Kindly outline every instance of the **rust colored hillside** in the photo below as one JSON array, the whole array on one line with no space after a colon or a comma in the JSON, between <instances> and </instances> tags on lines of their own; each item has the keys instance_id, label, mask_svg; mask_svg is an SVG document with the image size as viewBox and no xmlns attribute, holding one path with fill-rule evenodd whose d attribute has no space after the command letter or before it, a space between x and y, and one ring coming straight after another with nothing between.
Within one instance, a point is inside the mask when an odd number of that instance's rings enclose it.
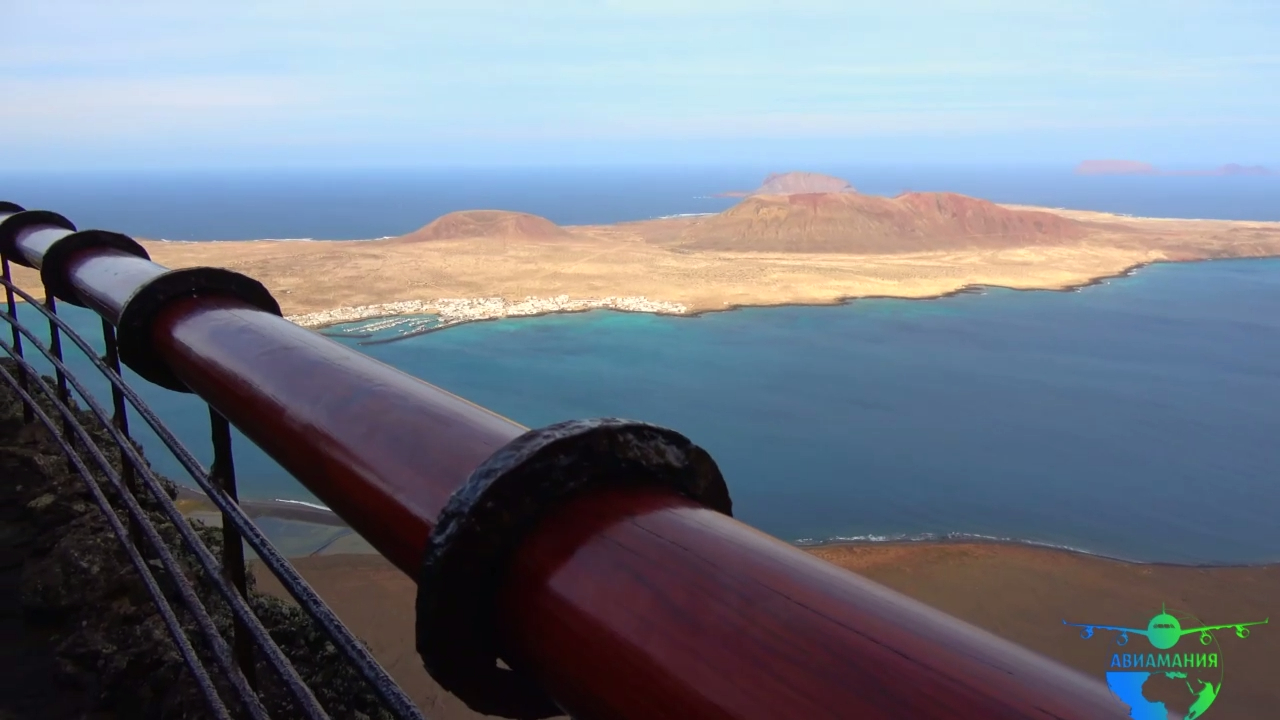
<instances>
[{"instance_id":1,"label":"rust colored hillside","mask_svg":"<svg viewBox=\"0 0 1280 720\"><path fill-rule=\"evenodd\" d=\"M951 193L908 193L892 198L843 192L749 197L731 209L692 225L681 234L677 244L690 249L733 251L872 254L886 254L969 248L992 248L1058 244L1083 238L1087 229L1077 221L1046 212L1009 209L987 201Z\"/></svg>"},{"instance_id":2,"label":"rust colored hillside","mask_svg":"<svg viewBox=\"0 0 1280 720\"><path fill-rule=\"evenodd\" d=\"M449 213L438 218L422 228L396 239L395 242L417 242L480 238L525 239L540 240L567 238L570 234L546 218L526 213L492 210L475 210Z\"/></svg>"}]
</instances>

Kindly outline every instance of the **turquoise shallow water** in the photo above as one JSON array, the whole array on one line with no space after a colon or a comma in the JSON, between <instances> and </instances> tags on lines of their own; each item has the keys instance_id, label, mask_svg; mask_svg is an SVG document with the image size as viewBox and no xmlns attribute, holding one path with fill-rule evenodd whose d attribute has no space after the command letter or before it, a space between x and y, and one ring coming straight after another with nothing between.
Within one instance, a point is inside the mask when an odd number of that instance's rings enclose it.
<instances>
[{"instance_id":1,"label":"turquoise shallow water","mask_svg":"<svg viewBox=\"0 0 1280 720\"><path fill-rule=\"evenodd\" d=\"M928 537L956 533L1049 543L1132 559L1181 562L1260 562L1280 559L1280 333L1280 259L1152 266L1122 279L1072 292L1022 292L997 289L928 301L864 300L843 306L752 309L682 318L603 312L479 323L386 344L353 347L531 426L577 417L615 415L659 423L681 431L712 452L729 481L739 518L785 539ZM244 496L306 499L311 497L260 453L240 442L238 464ZM207 456L206 414L194 399L148 387L145 394L200 455ZM96 329L96 318L71 310L75 323ZM177 475L177 469L154 452L159 468Z\"/></svg>"}]
</instances>

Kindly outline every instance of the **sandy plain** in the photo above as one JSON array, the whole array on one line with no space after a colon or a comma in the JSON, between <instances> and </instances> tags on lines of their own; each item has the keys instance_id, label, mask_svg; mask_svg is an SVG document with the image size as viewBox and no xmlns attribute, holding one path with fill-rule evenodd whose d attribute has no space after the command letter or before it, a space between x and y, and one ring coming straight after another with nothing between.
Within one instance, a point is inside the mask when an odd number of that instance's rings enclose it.
<instances>
[{"instance_id":1,"label":"sandy plain","mask_svg":"<svg viewBox=\"0 0 1280 720\"><path fill-rule=\"evenodd\" d=\"M549 299L562 295L579 302L612 296L680 306L689 314L751 306L836 303L853 298L881 296L908 298L936 297L974 286L998 286L1019 289L1062 289L1080 286L1154 262L1280 255L1280 223L1139 218L1092 212L1009 206L1008 210L1049 212L1079 224L1080 236L1066 239L985 238L979 247L963 238L939 238L934 249L912 252L785 252L752 250L751 237L739 241L742 251L691 250L683 240L707 218L653 220L602 226L567 226L553 236L504 234L422 240L412 237L362 241L271 241L171 242L142 241L155 262L171 267L216 266L233 269L262 281L280 302L284 313L314 327L324 319L298 317L358 306L417 301L427 308L440 299ZM39 289L36 272L15 267L15 280L30 291Z\"/></svg>"}]
</instances>

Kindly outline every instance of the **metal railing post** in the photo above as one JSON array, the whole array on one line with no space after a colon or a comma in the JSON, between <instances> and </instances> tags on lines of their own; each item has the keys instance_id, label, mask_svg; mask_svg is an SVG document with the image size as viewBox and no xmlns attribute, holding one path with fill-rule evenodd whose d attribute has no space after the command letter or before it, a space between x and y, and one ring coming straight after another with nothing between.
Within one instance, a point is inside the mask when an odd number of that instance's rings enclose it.
<instances>
[{"instance_id":1,"label":"metal railing post","mask_svg":"<svg viewBox=\"0 0 1280 720\"><path fill-rule=\"evenodd\" d=\"M49 211L26 211L11 203L0 202L0 247L8 310L0 318L12 325L13 345L0 340L0 350L17 361L16 375L0 366L0 379L22 399L28 421L42 423L81 474L114 533L145 579L154 581L147 586L188 669L200 686L213 717L232 717L200 658L189 641L202 634L221 674L239 700L246 717L267 720L269 715L257 688L269 682L273 712L278 702L276 690L286 690L296 713L279 708L287 717L329 718L324 707L293 664L301 658L287 656L266 629L282 619L273 617L265 626L249 601L244 545L249 544L333 645L368 683L373 693L396 718L423 718L413 702L271 544L238 504L229 422L210 409L215 466L210 472L185 448L121 376L124 365L152 380L131 358L151 345L138 326L137 318L85 301L85 296L68 284L67 264L102 249L122 250L131 257L147 259L146 250L126 236L97 230L77 231L69 220ZM215 555L178 506L170 485L154 472L129 432L130 404L223 515L224 552ZM209 587L227 604L232 623L215 623L185 566L176 564L170 541L149 518L158 510L176 530L182 550L191 553ZM79 349L112 386L112 411L106 411L63 358L63 338ZM56 312L59 301L87 307L102 318L103 348L94 347ZM148 263L148 280L159 280L158 292L201 295L208 287L183 287L184 276ZM159 591L152 568L166 572L200 632L181 627L168 601L171 591ZM9 260L40 272L45 298L38 298L13 283ZM48 320L51 329L48 341L16 318L19 299ZM58 377L48 379L21 356L24 343L52 363ZM121 453L117 460L83 422L89 415ZM62 433L42 402L36 405L27 387L38 388L62 420ZM151 296L132 306L146 314L158 298ZM117 277L120 287L130 287L138 277ZM273 678L256 678L258 661ZM215 283L228 273L211 270ZM84 410L70 406L83 398ZM160 384L182 391L181 384ZM91 462L81 462L83 452Z\"/></svg>"},{"instance_id":2,"label":"metal railing post","mask_svg":"<svg viewBox=\"0 0 1280 720\"><path fill-rule=\"evenodd\" d=\"M10 284L12 282L10 265L8 259L0 256L0 266L5 286L7 310L10 316L17 319L16 299ZM16 357L23 358L23 345L21 335L16 325L11 326L12 341ZM20 366L18 370L17 379L22 392L29 392L28 378L24 369ZM35 418L32 408L24 402L23 407L23 415L24 423L29 424L33 422Z\"/></svg>"},{"instance_id":3,"label":"metal railing post","mask_svg":"<svg viewBox=\"0 0 1280 720\"><path fill-rule=\"evenodd\" d=\"M113 384L111 390L113 406L112 423L119 431L126 441L132 441L129 431L126 400L120 389ZM105 350L103 361L118 375L122 375L119 359L115 328L104 318L101 323ZM131 460L122 446L120 450L121 476L130 493L137 497L139 493L134 468ZM137 547L143 548L141 530L130 517L129 531L131 539Z\"/></svg>"},{"instance_id":4,"label":"metal railing post","mask_svg":"<svg viewBox=\"0 0 1280 720\"><path fill-rule=\"evenodd\" d=\"M230 426L229 421L210 405L209 412L214 457L210 472L211 477L233 501L238 502ZM231 520L224 512L222 520L222 534L223 544L222 563L224 575L248 602L247 578L242 537ZM238 619L235 623L233 645L237 660L247 680L256 690L257 684L253 648L248 631Z\"/></svg>"},{"instance_id":5,"label":"metal railing post","mask_svg":"<svg viewBox=\"0 0 1280 720\"><path fill-rule=\"evenodd\" d=\"M50 348L55 358L59 361L64 361L62 352L60 331L56 323L50 319L49 323L50 335ZM56 387L58 401L68 405L69 395L66 374L59 368L55 366ZM52 290L46 286L45 306L52 314L57 315L56 300ZM70 422L64 418L63 423L63 429L66 436L74 442L74 436Z\"/></svg>"}]
</instances>

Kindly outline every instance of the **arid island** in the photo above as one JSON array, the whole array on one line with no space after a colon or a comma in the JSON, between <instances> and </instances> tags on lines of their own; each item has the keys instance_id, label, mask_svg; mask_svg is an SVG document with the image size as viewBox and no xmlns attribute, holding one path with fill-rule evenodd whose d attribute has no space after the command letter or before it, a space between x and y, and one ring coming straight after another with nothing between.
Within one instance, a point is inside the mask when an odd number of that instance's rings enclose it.
<instances>
[{"instance_id":1,"label":"arid island","mask_svg":"<svg viewBox=\"0 0 1280 720\"><path fill-rule=\"evenodd\" d=\"M143 242L156 261L171 267L210 265L232 268L265 282L292 320L313 328L357 319L412 314L437 314L443 326L477 320L607 307L630 311L689 314L747 306L834 303L870 295L923 299L981 285L1028 289L1062 289L1083 285L1152 262L1280 255L1280 223L1136 218L1102 213L1002 205L949 192L910 192L892 198L859 193L847 180L808 173L776 174L729 209L712 215L564 227L538 216L500 210L469 210L449 213L404 236L364 241ZM34 289L39 283L35 273L18 269L18 282Z\"/></svg>"}]
</instances>

